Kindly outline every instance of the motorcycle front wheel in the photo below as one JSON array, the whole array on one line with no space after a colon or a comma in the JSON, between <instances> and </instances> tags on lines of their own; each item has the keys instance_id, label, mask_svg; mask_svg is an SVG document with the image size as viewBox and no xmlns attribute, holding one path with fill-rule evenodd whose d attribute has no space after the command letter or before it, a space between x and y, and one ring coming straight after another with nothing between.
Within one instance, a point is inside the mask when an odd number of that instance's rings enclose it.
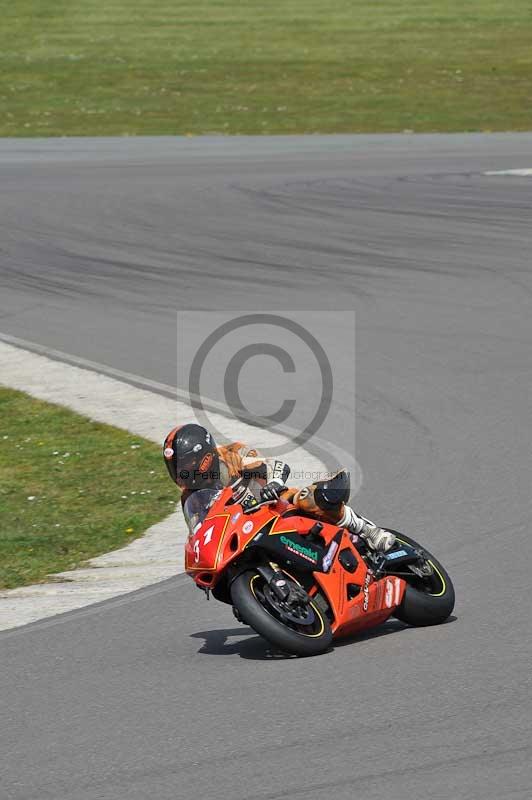
<instances>
[{"instance_id":1,"label":"motorcycle front wheel","mask_svg":"<svg viewBox=\"0 0 532 800\"><path fill-rule=\"evenodd\" d=\"M330 647L332 640L331 626L324 612L312 600L304 607L286 608L271 591L265 579L257 572L250 570L238 576L231 585L231 599L242 620L273 645L284 652L299 656L310 656L322 653ZM287 581L294 581L290 577L286 576Z\"/></svg>"}]
</instances>

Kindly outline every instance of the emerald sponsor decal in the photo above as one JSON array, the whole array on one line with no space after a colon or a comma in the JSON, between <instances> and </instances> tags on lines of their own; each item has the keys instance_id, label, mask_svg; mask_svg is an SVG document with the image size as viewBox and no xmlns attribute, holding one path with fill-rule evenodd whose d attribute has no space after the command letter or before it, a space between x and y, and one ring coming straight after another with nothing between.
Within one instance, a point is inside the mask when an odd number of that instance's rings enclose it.
<instances>
[{"instance_id":1,"label":"emerald sponsor decal","mask_svg":"<svg viewBox=\"0 0 532 800\"><path fill-rule=\"evenodd\" d=\"M280 538L283 545L291 552L313 563L317 563L318 559L318 552L308 547L298 543L283 535Z\"/></svg>"}]
</instances>

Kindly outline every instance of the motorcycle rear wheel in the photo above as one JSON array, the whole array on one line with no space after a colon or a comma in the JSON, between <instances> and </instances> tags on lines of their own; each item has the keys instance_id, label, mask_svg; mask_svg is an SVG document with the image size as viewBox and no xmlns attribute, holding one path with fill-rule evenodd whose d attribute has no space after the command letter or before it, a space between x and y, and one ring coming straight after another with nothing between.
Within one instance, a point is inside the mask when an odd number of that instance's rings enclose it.
<instances>
[{"instance_id":1,"label":"motorcycle rear wheel","mask_svg":"<svg viewBox=\"0 0 532 800\"><path fill-rule=\"evenodd\" d=\"M400 620L412 626L429 626L443 623L448 619L453 610L455 602L455 592L450 576L440 562L421 545L411 538L402 533L394 531L399 543L403 543L424 551L427 559L433 569L433 575L424 582L412 578L416 585L407 584L402 602L394 612L394 616Z\"/></svg>"},{"instance_id":2,"label":"motorcycle rear wheel","mask_svg":"<svg viewBox=\"0 0 532 800\"><path fill-rule=\"evenodd\" d=\"M257 572L250 570L239 575L231 585L231 599L242 620L272 644L284 652L299 656L310 656L322 653L330 647L332 640L332 633L329 621L322 610L311 600L309 607L313 613L313 622L309 625L297 625L286 620L282 621L280 612L276 612L275 606L268 602L263 590L265 586L264 580ZM292 579L287 576L287 581Z\"/></svg>"}]
</instances>

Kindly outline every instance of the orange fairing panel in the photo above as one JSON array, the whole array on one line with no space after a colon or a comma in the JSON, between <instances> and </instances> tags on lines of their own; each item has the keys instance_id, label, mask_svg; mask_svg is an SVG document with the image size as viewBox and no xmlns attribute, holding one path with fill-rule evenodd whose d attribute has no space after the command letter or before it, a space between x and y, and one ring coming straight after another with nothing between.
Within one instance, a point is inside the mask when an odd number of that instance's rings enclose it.
<instances>
[{"instance_id":1,"label":"orange fairing panel","mask_svg":"<svg viewBox=\"0 0 532 800\"><path fill-rule=\"evenodd\" d=\"M328 574L315 573L315 579L328 599L331 606L335 611L335 618L332 624L333 632L337 635L347 635L368 627L372 627L387 619L403 598L405 583L401 578L394 576L387 576L375 581L372 573L361 559L354 574L346 573L337 562ZM358 593L352 599L348 599L348 583L360 587Z\"/></svg>"},{"instance_id":2,"label":"orange fairing panel","mask_svg":"<svg viewBox=\"0 0 532 800\"><path fill-rule=\"evenodd\" d=\"M216 570L220 553L230 518L230 514L218 514L206 519L197 532L189 537L185 545L185 571L212 571Z\"/></svg>"}]
</instances>

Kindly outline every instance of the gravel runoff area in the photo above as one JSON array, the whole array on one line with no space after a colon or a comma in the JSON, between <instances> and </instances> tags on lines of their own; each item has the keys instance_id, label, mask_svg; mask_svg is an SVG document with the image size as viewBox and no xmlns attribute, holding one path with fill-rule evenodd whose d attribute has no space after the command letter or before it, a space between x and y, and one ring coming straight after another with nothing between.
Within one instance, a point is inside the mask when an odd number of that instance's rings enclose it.
<instances>
[{"instance_id":1,"label":"gravel runoff area","mask_svg":"<svg viewBox=\"0 0 532 800\"><path fill-rule=\"evenodd\" d=\"M8 629L108 599L166 579L183 571L183 546L186 536L186 527L179 511L152 527L140 538L123 548L91 559L84 568L58 573L49 582L0 592L0 630ZM0 342L0 371L2 383L45 401L60 404L100 422L123 428L138 436L160 443L169 429L178 421L194 421L193 411L186 403L131 385L120 380ZM228 439L248 439L259 447L276 444L280 437L211 412L210 417ZM320 460L300 447L291 454L302 470L323 471L325 467Z\"/></svg>"}]
</instances>

